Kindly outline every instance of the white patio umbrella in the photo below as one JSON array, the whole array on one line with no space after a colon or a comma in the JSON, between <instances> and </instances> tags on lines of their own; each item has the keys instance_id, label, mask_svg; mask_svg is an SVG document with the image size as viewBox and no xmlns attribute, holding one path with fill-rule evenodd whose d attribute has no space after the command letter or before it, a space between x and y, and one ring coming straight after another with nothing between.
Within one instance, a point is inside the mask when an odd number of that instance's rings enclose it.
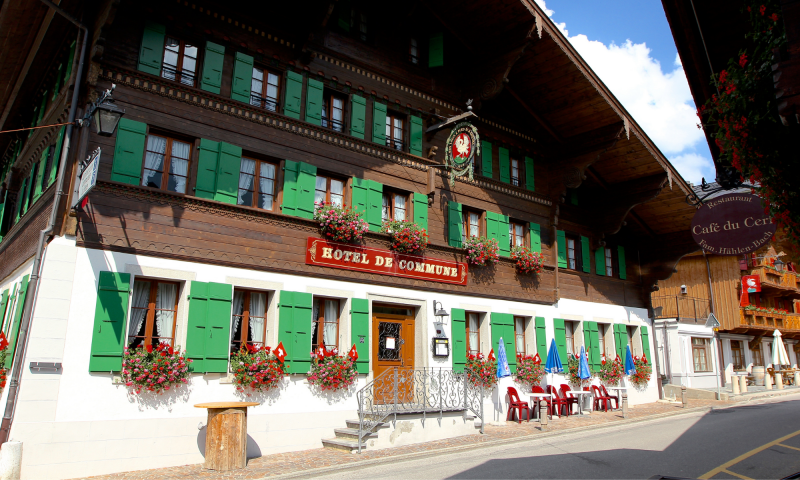
<instances>
[{"instance_id":1,"label":"white patio umbrella","mask_svg":"<svg viewBox=\"0 0 800 480\"><path fill-rule=\"evenodd\" d=\"M773 333L772 360L773 368L778 368L782 365L789 365L790 363L784 344L782 340L782 335L780 331L776 329Z\"/></svg>"}]
</instances>

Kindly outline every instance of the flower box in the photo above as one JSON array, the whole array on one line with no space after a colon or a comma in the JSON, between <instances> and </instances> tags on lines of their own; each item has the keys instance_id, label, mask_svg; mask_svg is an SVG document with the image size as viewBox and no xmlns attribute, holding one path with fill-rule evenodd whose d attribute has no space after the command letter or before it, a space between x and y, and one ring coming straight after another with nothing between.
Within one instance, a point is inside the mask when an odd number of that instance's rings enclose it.
<instances>
[{"instance_id":1,"label":"flower box","mask_svg":"<svg viewBox=\"0 0 800 480\"><path fill-rule=\"evenodd\" d=\"M122 366L122 382L130 389L131 393L137 395L145 391L159 394L172 388L188 382L191 359L186 359L179 346L176 350L167 343L162 342L155 347L148 345L130 349L126 348L123 355Z\"/></svg>"},{"instance_id":2,"label":"flower box","mask_svg":"<svg viewBox=\"0 0 800 480\"><path fill-rule=\"evenodd\" d=\"M238 391L243 391L248 388L260 392L277 387L281 379L287 372L287 366L273 354L268 346L261 347L245 343L245 347L231 355L231 366L234 376L233 383Z\"/></svg>"},{"instance_id":3,"label":"flower box","mask_svg":"<svg viewBox=\"0 0 800 480\"><path fill-rule=\"evenodd\" d=\"M527 247L514 246L511 251L511 257L516 263L517 272L524 274L539 274L542 270L544 263L544 258L539 252L531 252Z\"/></svg>"},{"instance_id":4,"label":"flower box","mask_svg":"<svg viewBox=\"0 0 800 480\"><path fill-rule=\"evenodd\" d=\"M355 358L352 353L348 356L338 356L338 349L334 348L328 350L323 347L318 351L311 351L312 360L311 369L308 374L307 378L310 385L318 387L321 391L330 391L345 390L349 388L356 382L357 374Z\"/></svg>"},{"instance_id":5,"label":"flower box","mask_svg":"<svg viewBox=\"0 0 800 480\"><path fill-rule=\"evenodd\" d=\"M471 237L466 240L464 247L466 248L468 262L473 265L478 266L485 266L493 264L499 260L499 247L496 239L481 237Z\"/></svg>"},{"instance_id":6,"label":"flower box","mask_svg":"<svg viewBox=\"0 0 800 480\"><path fill-rule=\"evenodd\" d=\"M426 230L422 228L414 222L404 221L387 221L383 223L382 231L389 234L391 238L390 248L394 251L401 254L421 254L427 246L429 241L429 237Z\"/></svg>"},{"instance_id":7,"label":"flower box","mask_svg":"<svg viewBox=\"0 0 800 480\"><path fill-rule=\"evenodd\" d=\"M319 223L320 233L326 238L336 242L351 243L362 241L364 235L369 229L369 224L361 218L361 214L354 211L349 208L344 208L328 203L318 203L315 203L315 209L313 219Z\"/></svg>"}]
</instances>

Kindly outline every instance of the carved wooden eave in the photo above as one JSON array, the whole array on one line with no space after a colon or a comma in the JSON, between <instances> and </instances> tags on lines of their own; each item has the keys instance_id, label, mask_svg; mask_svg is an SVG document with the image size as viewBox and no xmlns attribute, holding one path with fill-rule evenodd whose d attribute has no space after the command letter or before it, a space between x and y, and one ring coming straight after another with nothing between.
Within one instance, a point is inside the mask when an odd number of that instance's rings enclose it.
<instances>
[{"instance_id":1,"label":"carved wooden eave","mask_svg":"<svg viewBox=\"0 0 800 480\"><path fill-rule=\"evenodd\" d=\"M668 279L675 273L678 262L685 256L700 250L699 246L695 243L690 231L688 230L668 235L663 235L653 239L645 245L640 246L642 277L642 285L646 292L653 291L657 282Z\"/></svg>"},{"instance_id":2,"label":"carved wooden eave","mask_svg":"<svg viewBox=\"0 0 800 480\"><path fill-rule=\"evenodd\" d=\"M614 184L607 185L605 194L594 200L589 208L589 217L594 219L593 229L598 237L616 234L621 229L632 209L636 206L656 198L663 189L668 180L668 176L666 172L656 175Z\"/></svg>"}]
</instances>

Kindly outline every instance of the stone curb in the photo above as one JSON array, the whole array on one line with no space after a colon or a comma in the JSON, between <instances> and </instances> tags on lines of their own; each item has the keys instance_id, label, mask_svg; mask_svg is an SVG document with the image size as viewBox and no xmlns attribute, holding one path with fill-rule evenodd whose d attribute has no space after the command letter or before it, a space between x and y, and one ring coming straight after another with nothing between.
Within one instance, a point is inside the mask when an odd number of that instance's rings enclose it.
<instances>
[{"instance_id":1,"label":"stone curb","mask_svg":"<svg viewBox=\"0 0 800 480\"><path fill-rule=\"evenodd\" d=\"M633 424L659 420L663 418L711 411L715 407L705 406L685 409L675 412L667 412L644 417L622 420L605 424L590 426L578 426L563 430L495 440L474 444L441 448L433 450L396 455L367 460L345 463L338 465L305 470L277 475L260 477L262 479L284 479L313 476L345 470L413 459L417 459L452 453L533 440L544 439L575 433L584 433L588 430L595 431L600 431Z\"/></svg>"},{"instance_id":2,"label":"stone curb","mask_svg":"<svg viewBox=\"0 0 800 480\"><path fill-rule=\"evenodd\" d=\"M767 392L758 392L751 395L746 394L742 395L742 394L733 397L729 397L729 401L740 403L745 403L749 402L753 400L758 400L768 398L780 397L795 394L800 394L800 390L794 389L789 390L775 390Z\"/></svg>"}]
</instances>

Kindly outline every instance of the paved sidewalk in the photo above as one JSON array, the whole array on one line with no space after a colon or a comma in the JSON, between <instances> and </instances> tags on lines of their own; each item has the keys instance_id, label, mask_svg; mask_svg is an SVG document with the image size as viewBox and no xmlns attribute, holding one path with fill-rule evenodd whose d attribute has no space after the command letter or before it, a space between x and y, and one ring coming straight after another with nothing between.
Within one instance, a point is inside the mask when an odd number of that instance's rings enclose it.
<instances>
[{"instance_id":1,"label":"paved sidewalk","mask_svg":"<svg viewBox=\"0 0 800 480\"><path fill-rule=\"evenodd\" d=\"M484 435L472 435L455 438L381 450L366 450L360 455L324 448L270 455L251 459L245 469L222 473L206 470L199 464L88 477L94 480L117 480L202 479L209 480L226 479L255 479L301 473L322 468L349 465L365 462L369 463L395 457L404 457L429 454L450 449L474 448L494 443L534 438L540 435L547 436L576 429L609 426L615 423L620 424L701 410L705 408L731 406L735 403L711 400L692 400L685 410L679 405L661 402L639 405L629 410L629 419L623 419L620 411L606 412L597 412L581 417L573 416L552 420L543 432L538 422L509 423L502 426L486 425Z\"/></svg>"}]
</instances>

